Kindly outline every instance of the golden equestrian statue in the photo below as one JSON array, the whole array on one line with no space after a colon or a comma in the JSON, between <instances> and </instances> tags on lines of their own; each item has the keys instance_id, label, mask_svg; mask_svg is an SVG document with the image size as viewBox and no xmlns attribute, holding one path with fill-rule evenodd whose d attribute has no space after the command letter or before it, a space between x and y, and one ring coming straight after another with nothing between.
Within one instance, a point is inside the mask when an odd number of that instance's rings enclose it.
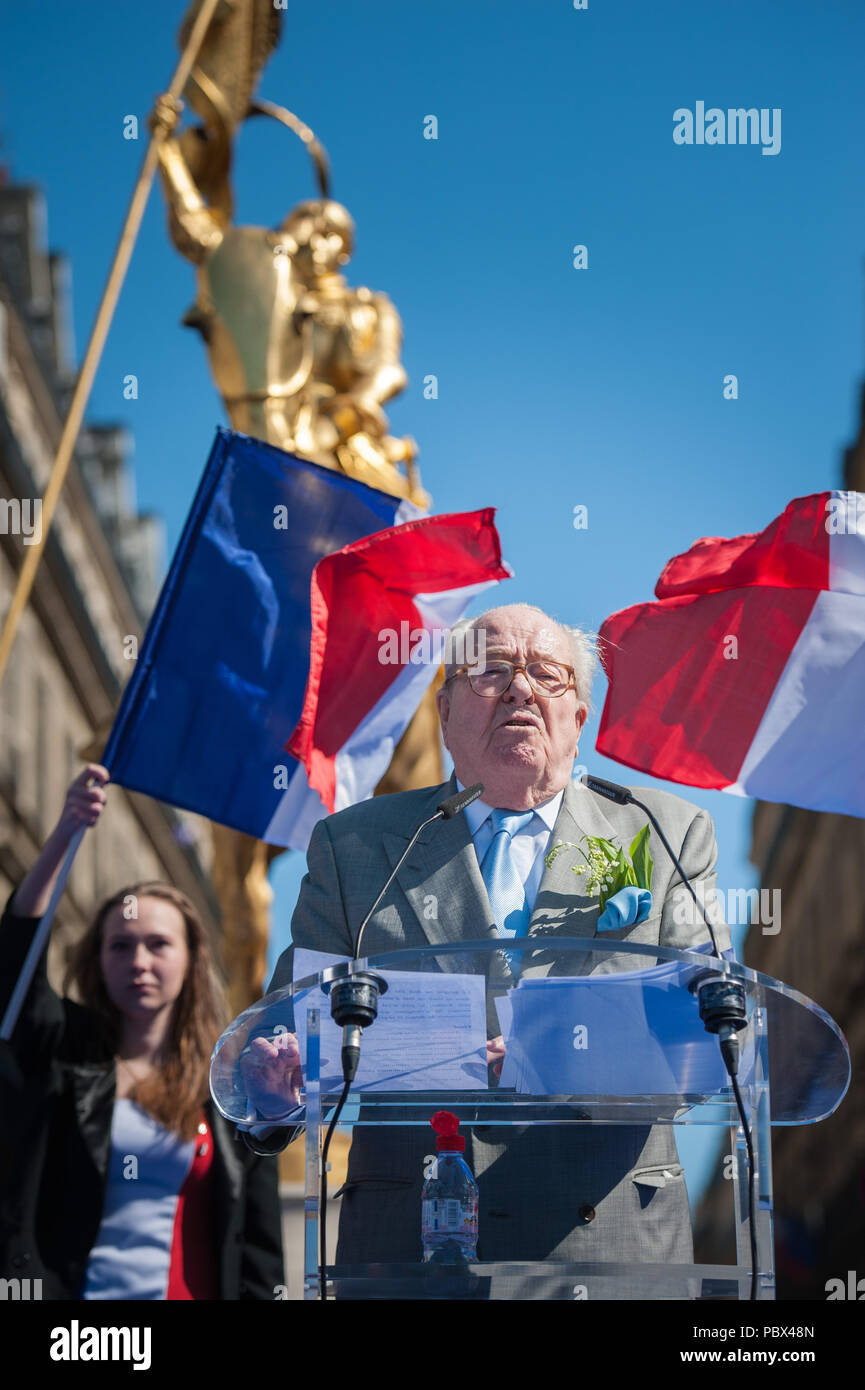
<instances>
[{"instance_id":1,"label":"golden equestrian statue","mask_svg":"<svg viewBox=\"0 0 865 1390\"><path fill-rule=\"evenodd\" d=\"M354 250L354 225L346 208L329 198L328 158L311 130L283 107L251 99L261 68L278 42L280 15L269 0L226 0L217 11L183 95L202 122L174 136L183 104L166 95L157 98L149 125L166 133L159 147L160 175L168 206L170 236L177 250L196 266L197 297L182 322L200 332L232 428L425 507L429 504L414 464L414 440L390 436L383 405L404 388L407 378L400 361L401 322L387 294L349 286L341 272ZM271 891L267 866L280 849L214 824L214 885L220 901L232 1008L236 1014L261 995L265 975ZM251 116L271 116L304 140L313 161L321 197L299 203L276 229L234 225L230 174L233 138L239 125ZM431 689L399 744L378 793L431 785L442 780L438 723ZM198 0L188 10L179 35L181 46L199 8Z\"/></svg>"}]
</instances>

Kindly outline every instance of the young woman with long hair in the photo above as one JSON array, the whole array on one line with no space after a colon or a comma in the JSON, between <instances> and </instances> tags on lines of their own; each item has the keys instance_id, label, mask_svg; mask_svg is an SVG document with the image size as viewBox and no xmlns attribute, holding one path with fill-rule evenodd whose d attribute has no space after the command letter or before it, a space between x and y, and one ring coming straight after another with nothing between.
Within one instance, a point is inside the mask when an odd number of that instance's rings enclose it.
<instances>
[{"instance_id":1,"label":"young woman with long hair","mask_svg":"<svg viewBox=\"0 0 865 1390\"><path fill-rule=\"evenodd\" d=\"M0 1225L0 1276L40 1278L42 1297L77 1299L273 1299L284 1279L275 1160L253 1155L211 1103L208 1086L209 1056L224 1024L223 998L203 925L191 900L177 888L155 881L125 886L103 903L72 954L64 986L78 997L58 996L49 984L43 956L12 1038L12 1050L25 1082L10 1092L2 1125L14 1135L15 1159L7 1176ZM5 1009L40 917L45 911L68 844L80 825L94 825L105 805L106 770L90 763L69 788L62 815L34 866L12 896L0 921L0 1001Z\"/></svg>"}]
</instances>

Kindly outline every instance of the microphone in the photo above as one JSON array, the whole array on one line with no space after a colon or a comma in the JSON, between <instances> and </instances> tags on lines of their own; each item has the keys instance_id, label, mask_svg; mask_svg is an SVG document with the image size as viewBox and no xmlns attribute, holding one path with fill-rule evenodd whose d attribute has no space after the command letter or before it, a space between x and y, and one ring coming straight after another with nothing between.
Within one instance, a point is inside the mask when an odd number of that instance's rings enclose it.
<instances>
[{"instance_id":1,"label":"microphone","mask_svg":"<svg viewBox=\"0 0 865 1390\"><path fill-rule=\"evenodd\" d=\"M341 1056L344 1080L347 1084L355 1079L360 1055L361 1030L376 1020L379 996L387 991L387 982L380 976L367 971L346 977L335 979L322 987L325 993L330 994L332 1019L343 1029L343 1040Z\"/></svg>"},{"instance_id":2,"label":"microphone","mask_svg":"<svg viewBox=\"0 0 865 1390\"><path fill-rule=\"evenodd\" d=\"M629 804L635 800L629 789L619 785L588 774L584 774L582 780L590 789L601 795L622 805Z\"/></svg>"},{"instance_id":3,"label":"microphone","mask_svg":"<svg viewBox=\"0 0 865 1390\"><path fill-rule=\"evenodd\" d=\"M483 793L485 784L477 783L445 799L439 803L435 814L419 826L362 922L357 936L353 959L359 959L362 936L369 921L376 910L423 830L439 819L450 819L460 813Z\"/></svg>"},{"instance_id":4,"label":"microphone","mask_svg":"<svg viewBox=\"0 0 865 1390\"><path fill-rule=\"evenodd\" d=\"M483 794L485 784L477 783L446 799L438 804L438 810L446 819L450 819L464 810L469 805Z\"/></svg>"}]
</instances>

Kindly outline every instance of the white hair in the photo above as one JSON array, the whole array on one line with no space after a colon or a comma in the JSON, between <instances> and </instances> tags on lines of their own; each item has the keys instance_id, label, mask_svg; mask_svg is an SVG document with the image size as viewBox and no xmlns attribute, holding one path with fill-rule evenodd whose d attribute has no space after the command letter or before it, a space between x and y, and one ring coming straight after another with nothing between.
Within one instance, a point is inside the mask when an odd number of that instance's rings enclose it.
<instances>
[{"instance_id":1,"label":"white hair","mask_svg":"<svg viewBox=\"0 0 865 1390\"><path fill-rule=\"evenodd\" d=\"M592 684L599 663L597 634L588 630L562 623L537 606L526 603L515 603L491 608L471 619L463 619L452 626L446 646L445 677L449 677L460 663L455 654L465 649L465 639L461 635L468 631L486 627L488 619L506 609L518 608L539 614L565 635L569 644L574 672L577 697L589 708Z\"/></svg>"}]
</instances>

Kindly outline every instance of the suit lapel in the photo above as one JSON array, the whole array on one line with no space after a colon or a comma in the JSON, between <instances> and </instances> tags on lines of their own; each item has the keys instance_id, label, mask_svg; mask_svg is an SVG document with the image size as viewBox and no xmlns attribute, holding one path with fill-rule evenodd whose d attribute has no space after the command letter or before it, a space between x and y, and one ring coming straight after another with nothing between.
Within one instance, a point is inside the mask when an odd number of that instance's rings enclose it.
<instances>
[{"instance_id":1,"label":"suit lapel","mask_svg":"<svg viewBox=\"0 0 865 1390\"><path fill-rule=\"evenodd\" d=\"M466 817L461 815L437 821L426 829L395 878L431 947L496 935L496 929ZM390 866L395 866L413 834L383 834L381 841ZM435 788L419 819L433 815L439 802L456 793L456 776L447 785ZM459 962L448 963L448 958L442 958L441 969L459 969Z\"/></svg>"},{"instance_id":2,"label":"suit lapel","mask_svg":"<svg viewBox=\"0 0 865 1390\"><path fill-rule=\"evenodd\" d=\"M576 875L572 869L586 863L577 849L564 848L544 870L529 927L529 936L540 938L551 936L589 938L597 937L598 899L585 893L586 875ZM551 839L551 848L560 842L585 848L581 842L586 834L615 840L617 832L604 813L597 797L581 784L571 781L567 786ZM521 976L545 976L551 973L580 975L591 972L594 959L593 954L571 955L564 960L551 953L539 950L524 957Z\"/></svg>"},{"instance_id":3,"label":"suit lapel","mask_svg":"<svg viewBox=\"0 0 865 1390\"><path fill-rule=\"evenodd\" d=\"M587 895L584 889L585 875L574 874L573 868L585 863L580 852L566 847L559 853L551 865L545 865L529 927L529 935L558 934L572 936L590 937L596 934L598 899ZM581 783L568 782L551 838L551 848L560 842L570 845L579 845L585 835L590 835L613 839L617 834L594 797Z\"/></svg>"},{"instance_id":4,"label":"suit lapel","mask_svg":"<svg viewBox=\"0 0 865 1390\"><path fill-rule=\"evenodd\" d=\"M427 827L395 879L410 905L425 939L434 946L499 936L464 813ZM528 930L530 936L561 936L591 938L597 936L598 900L584 892L585 876L573 874L573 867L585 861L575 849L565 849L544 869ZM551 848L560 841L578 846L585 835L593 835L615 840L618 833L602 810L602 802L582 784L568 782L551 839ZM414 831L382 834L382 845L392 869L396 865ZM434 789L418 816L421 821L433 814L439 802L457 791L454 775L448 784ZM537 956L524 973L546 973ZM444 957L441 968L461 968L455 958L452 967Z\"/></svg>"},{"instance_id":5,"label":"suit lapel","mask_svg":"<svg viewBox=\"0 0 865 1390\"><path fill-rule=\"evenodd\" d=\"M435 946L498 935L465 815L460 814L448 820L438 821L426 829L397 875L397 880L414 913L420 928L430 945ZM411 837L410 833L385 833L382 837L383 848L393 869ZM418 819L424 819L433 814L439 802L457 791L456 780L453 775L449 783L435 789Z\"/></svg>"}]
</instances>

